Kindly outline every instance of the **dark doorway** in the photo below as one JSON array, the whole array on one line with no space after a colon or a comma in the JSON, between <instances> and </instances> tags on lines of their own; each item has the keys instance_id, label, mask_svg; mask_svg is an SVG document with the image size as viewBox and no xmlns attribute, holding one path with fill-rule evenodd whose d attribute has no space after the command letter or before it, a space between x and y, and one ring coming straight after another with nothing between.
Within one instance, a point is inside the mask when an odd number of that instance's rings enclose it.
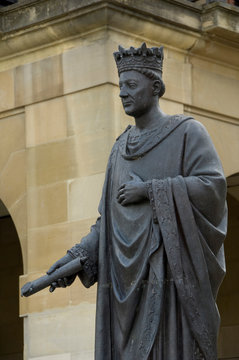
<instances>
[{"instance_id":1,"label":"dark doorway","mask_svg":"<svg viewBox=\"0 0 239 360\"><path fill-rule=\"evenodd\" d=\"M23 272L23 268L21 251L19 239L13 222L3 203L0 200L0 282L1 286L0 297L0 314L1 312L0 321L0 360L23 360L23 319L19 318L19 277Z\"/></svg>"},{"instance_id":2,"label":"dark doorway","mask_svg":"<svg viewBox=\"0 0 239 360\"><path fill-rule=\"evenodd\" d=\"M226 270L227 269L226 275L219 292L218 301L217 301L221 317L221 330L219 339L220 359L239 360L239 283L239 208L239 174L236 174L228 178L228 193L227 197L228 207L228 233L225 242Z\"/></svg>"}]
</instances>

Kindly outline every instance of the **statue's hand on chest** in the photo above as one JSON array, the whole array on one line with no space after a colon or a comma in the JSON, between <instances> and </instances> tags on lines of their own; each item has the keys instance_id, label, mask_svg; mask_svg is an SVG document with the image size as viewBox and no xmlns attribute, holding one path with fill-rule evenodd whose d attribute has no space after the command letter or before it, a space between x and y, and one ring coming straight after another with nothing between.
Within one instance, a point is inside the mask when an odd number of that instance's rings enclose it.
<instances>
[{"instance_id":1,"label":"statue's hand on chest","mask_svg":"<svg viewBox=\"0 0 239 360\"><path fill-rule=\"evenodd\" d=\"M147 199L148 199L148 193L146 183L142 181L142 179L137 175L132 172L131 171L130 176L131 180L122 184L118 189L117 200L122 206L126 206L130 204L138 203Z\"/></svg>"}]
</instances>

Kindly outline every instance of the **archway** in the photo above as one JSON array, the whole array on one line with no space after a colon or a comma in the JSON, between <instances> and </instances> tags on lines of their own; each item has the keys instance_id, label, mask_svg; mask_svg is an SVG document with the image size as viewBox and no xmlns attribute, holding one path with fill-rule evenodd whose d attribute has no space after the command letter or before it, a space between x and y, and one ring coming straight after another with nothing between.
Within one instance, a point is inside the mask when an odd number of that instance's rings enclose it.
<instances>
[{"instance_id":1,"label":"archway","mask_svg":"<svg viewBox=\"0 0 239 360\"><path fill-rule=\"evenodd\" d=\"M0 284L1 288L0 303L0 360L23 360L23 319L19 317L19 277L23 272L22 256L19 239L13 222L11 217L3 203L0 201Z\"/></svg>"},{"instance_id":2,"label":"archway","mask_svg":"<svg viewBox=\"0 0 239 360\"><path fill-rule=\"evenodd\" d=\"M238 278L239 274L239 201L239 173L227 178L228 188L227 200L228 204L228 234L225 243L226 266L227 270L226 276L219 291L218 301L217 301L221 317L221 329L219 339L219 351L220 359L239 359L239 305L239 282Z\"/></svg>"}]
</instances>

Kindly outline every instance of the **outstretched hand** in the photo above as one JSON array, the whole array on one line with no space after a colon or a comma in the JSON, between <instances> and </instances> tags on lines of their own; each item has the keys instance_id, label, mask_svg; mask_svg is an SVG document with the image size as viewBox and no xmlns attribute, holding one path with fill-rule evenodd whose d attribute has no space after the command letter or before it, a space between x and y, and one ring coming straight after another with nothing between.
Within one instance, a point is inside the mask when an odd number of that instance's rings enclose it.
<instances>
[{"instance_id":1,"label":"outstretched hand","mask_svg":"<svg viewBox=\"0 0 239 360\"><path fill-rule=\"evenodd\" d=\"M131 180L121 185L118 191L117 199L119 203L123 206L130 204L137 203L144 200L148 198L148 194L146 184L147 183L143 182L139 176L133 173L130 174Z\"/></svg>"},{"instance_id":2,"label":"outstretched hand","mask_svg":"<svg viewBox=\"0 0 239 360\"><path fill-rule=\"evenodd\" d=\"M64 288L71 285L74 281L76 277L76 275L71 275L73 276L64 277L52 283L49 289L50 292L52 292L58 287L60 287ZM68 254L66 254L66 255L55 262L50 268L47 272L48 275L52 274L55 270L63 266L69 262L73 260L73 258Z\"/></svg>"}]
</instances>

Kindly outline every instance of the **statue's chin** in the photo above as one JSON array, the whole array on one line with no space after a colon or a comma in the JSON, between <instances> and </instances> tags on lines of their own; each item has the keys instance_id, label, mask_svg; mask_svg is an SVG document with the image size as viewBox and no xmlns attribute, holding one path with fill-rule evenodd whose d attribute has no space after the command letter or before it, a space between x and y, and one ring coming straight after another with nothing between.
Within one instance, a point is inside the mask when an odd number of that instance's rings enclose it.
<instances>
[{"instance_id":1,"label":"statue's chin","mask_svg":"<svg viewBox=\"0 0 239 360\"><path fill-rule=\"evenodd\" d=\"M126 107L124 109L126 114L130 116L134 116L135 114L135 112Z\"/></svg>"}]
</instances>

